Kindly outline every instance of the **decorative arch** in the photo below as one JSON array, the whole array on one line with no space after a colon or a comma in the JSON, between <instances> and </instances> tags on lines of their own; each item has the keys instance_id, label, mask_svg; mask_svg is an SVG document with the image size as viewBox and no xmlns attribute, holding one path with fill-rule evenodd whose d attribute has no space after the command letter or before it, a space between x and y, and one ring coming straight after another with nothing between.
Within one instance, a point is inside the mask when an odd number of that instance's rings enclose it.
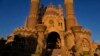
<instances>
[{"instance_id":1,"label":"decorative arch","mask_svg":"<svg viewBox=\"0 0 100 56\"><path fill-rule=\"evenodd\" d=\"M57 32L53 31L54 32L50 32L47 37L46 40L46 48L49 49L58 49L62 47L60 47L61 45L61 40L60 36Z\"/></svg>"}]
</instances>

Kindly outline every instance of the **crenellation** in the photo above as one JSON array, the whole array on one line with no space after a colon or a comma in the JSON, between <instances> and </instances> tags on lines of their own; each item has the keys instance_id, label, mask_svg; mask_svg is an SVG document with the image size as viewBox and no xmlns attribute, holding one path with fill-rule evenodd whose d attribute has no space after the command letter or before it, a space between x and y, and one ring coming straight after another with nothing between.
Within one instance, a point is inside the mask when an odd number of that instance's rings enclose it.
<instances>
[{"instance_id":1,"label":"crenellation","mask_svg":"<svg viewBox=\"0 0 100 56\"><path fill-rule=\"evenodd\" d=\"M27 37L27 36L31 36L31 35L35 36L32 38L36 38L37 44L36 49L32 55L33 56L41 56L42 53L43 56L47 56L50 55L49 52L53 53L51 55L51 56L58 55L56 54L61 53L62 56L68 56L66 55L73 56L79 56L84 55L84 51L85 52L89 53L88 56L91 56L91 53L93 53L97 47L97 46L93 41L92 43L91 36L91 31L88 29L86 29L79 25L79 24L76 19L76 18L74 11L73 0L64 0L65 5L66 15L65 20L64 18L64 14L63 10L64 10L60 4L58 7L56 7L52 4L50 4L46 7L44 12L43 12L40 10L38 10L40 0L31 0L30 9L30 13L26 21L25 22L25 26L23 27L18 27L13 31L12 36L8 38L8 42L7 43L12 41L14 38L14 36L20 34ZM40 21L43 23L36 23L38 22L37 18L42 20ZM43 15L38 15L39 12L43 13ZM40 8L43 9L45 8Z\"/></svg>"}]
</instances>

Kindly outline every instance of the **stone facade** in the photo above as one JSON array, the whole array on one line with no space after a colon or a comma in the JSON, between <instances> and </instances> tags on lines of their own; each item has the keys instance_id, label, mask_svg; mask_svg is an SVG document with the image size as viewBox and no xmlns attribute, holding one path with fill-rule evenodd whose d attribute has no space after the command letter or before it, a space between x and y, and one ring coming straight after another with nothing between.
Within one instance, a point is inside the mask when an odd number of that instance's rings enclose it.
<instances>
[{"instance_id":1,"label":"stone facade","mask_svg":"<svg viewBox=\"0 0 100 56\"><path fill-rule=\"evenodd\" d=\"M95 47L92 42L91 39L91 31L87 29L86 29L79 25L74 14L73 0L64 0L64 2L66 10L66 19L64 19L63 9L60 4L58 7L56 7L52 4L48 5L46 8L46 9L41 17L41 23L38 23L38 19L40 19L39 14L38 16L39 11L38 13L39 5L40 1L38 0L31 0L30 9L30 13L28 17L25 22L25 26L24 27L20 27L16 28L12 34L12 40L14 35L20 34L24 36L28 36L32 35L38 39L37 42L38 40L38 45L36 51L32 56L41 56L43 50L47 50L46 51L43 56L46 56L46 53L52 50L52 52L51 56L59 55L66 56L80 56L84 54L84 52L87 52L89 56L94 56L92 55L93 51L93 46L95 49ZM8 43L11 39L12 42L11 37L9 37L8 39ZM40 12L42 12L41 10Z\"/></svg>"}]
</instances>

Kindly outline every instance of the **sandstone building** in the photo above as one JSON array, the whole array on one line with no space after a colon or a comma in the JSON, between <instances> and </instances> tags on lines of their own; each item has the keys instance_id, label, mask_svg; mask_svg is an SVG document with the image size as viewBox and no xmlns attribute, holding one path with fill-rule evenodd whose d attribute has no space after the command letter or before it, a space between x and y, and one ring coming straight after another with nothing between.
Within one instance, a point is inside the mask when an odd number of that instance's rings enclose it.
<instances>
[{"instance_id":1,"label":"sandstone building","mask_svg":"<svg viewBox=\"0 0 100 56\"><path fill-rule=\"evenodd\" d=\"M92 45L91 37L91 33L90 30L87 29L82 27L83 26L80 26L76 19L75 12L74 14L73 0L64 0L64 3L66 12L66 16L64 19L64 15L62 6L60 5L57 7L56 7L52 4L51 4L44 8L39 8L40 0L31 0L30 9L29 15L25 22L25 25L22 27L20 27L16 28L12 34L12 36L8 38L8 42L13 41L13 36L19 34L24 35L22 36L27 36L32 35L39 40L36 41L38 41L38 45L36 49L36 52L31 56L41 56L43 50L46 50L43 56L46 56L46 52L47 53L51 52L51 56L54 56L60 54L58 55L67 56L79 56L83 55L84 52L87 52L89 56L93 56L93 53L95 46Z\"/></svg>"}]
</instances>

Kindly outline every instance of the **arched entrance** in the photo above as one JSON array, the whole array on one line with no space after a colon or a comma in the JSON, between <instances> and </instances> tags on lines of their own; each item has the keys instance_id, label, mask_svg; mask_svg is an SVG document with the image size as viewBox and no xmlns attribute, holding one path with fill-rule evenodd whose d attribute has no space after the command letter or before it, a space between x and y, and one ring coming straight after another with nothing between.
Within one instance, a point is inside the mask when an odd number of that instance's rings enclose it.
<instances>
[{"instance_id":1,"label":"arched entrance","mask_svg":"<svg viewBox=\"0 0 100 56\"><path fill-rule=\"evenodd\" d=\"M59 34L56 32L51 32L50 35L49 33L46 41L47 43L47 49L59 49L60 47L61 40Z\"/></svg>"}]
</instances>

